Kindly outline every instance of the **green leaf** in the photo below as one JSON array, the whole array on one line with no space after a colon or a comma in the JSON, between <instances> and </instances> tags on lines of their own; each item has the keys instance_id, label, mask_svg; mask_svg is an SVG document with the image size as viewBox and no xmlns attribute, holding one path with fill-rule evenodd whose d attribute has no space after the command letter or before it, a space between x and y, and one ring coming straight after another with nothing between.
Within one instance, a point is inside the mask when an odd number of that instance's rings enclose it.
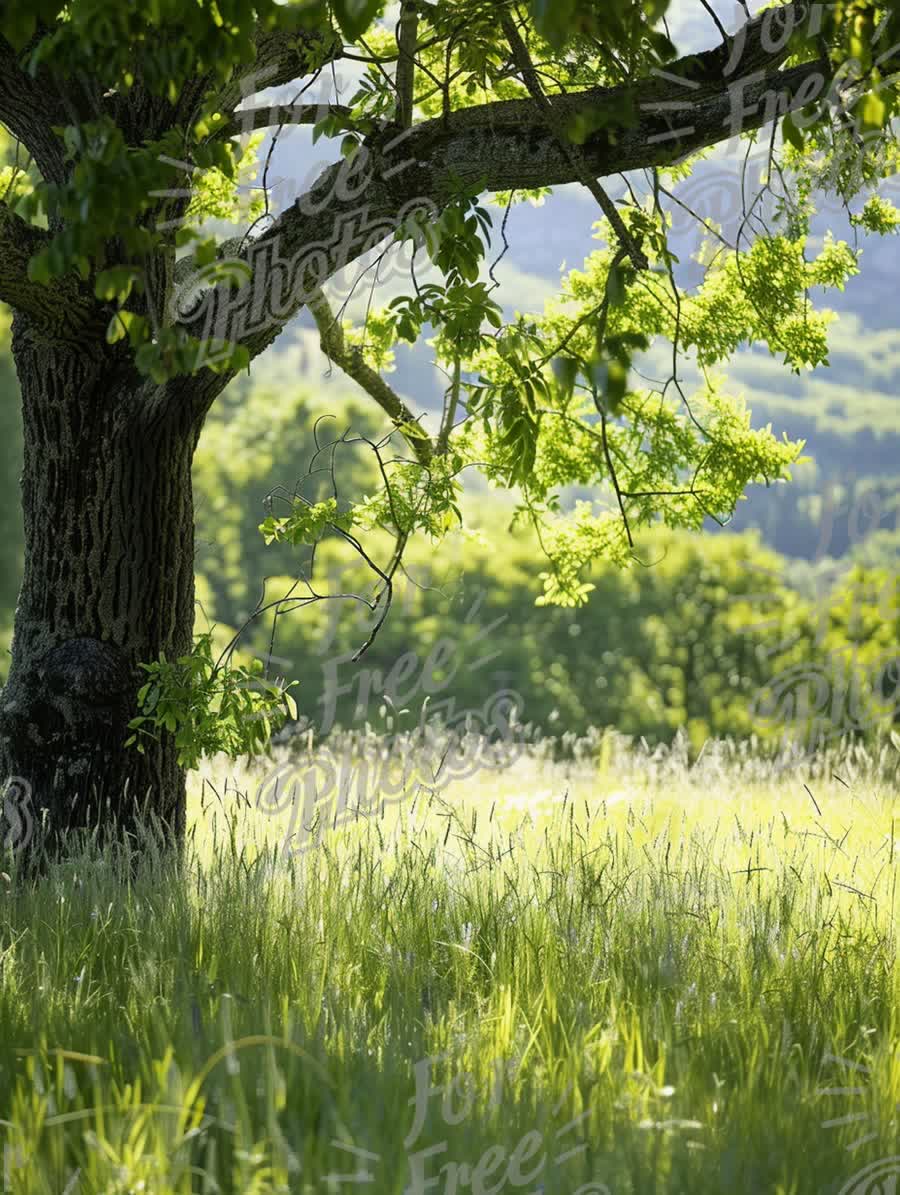
<instances>
[{"instance_id":1,"label":"green leaf","mask_svg":"<svg viewBox=\"0 0 900 1195\"><path fill-rule=\"evenodd\" d=\"M803 151L805 143L803 131L799 128L795 122L792 114L788 113L784 118L782 125L783 136L786 141L799 151Z\"/></svg>"},{"instance_id":2,"label":"green leaf","mask_svg":"<svg viewBox=\"0 0 900 1195\"><path fill-rule=\"evenodd\" d=\"M128 330L121 318L121 313L115 313L111 319L107 328L106 337L107 344L115 344L125 338Z\"/></svg>"},{"instance_id":3,"label":"green leaf","mask_svg":"<svg viewBox=\"0 0 900 1195\"><path fill-rule=\"evenodd\" d=\"M147 333L148 326L145 318L134 312L120 309L113 317L108 327L106 339L108 343L112 344L116 343L127 335L132 346L136 348L143 346Z\"/></svg>"},{"instance_id":4,"label":"green leaf","mask_svg":"<svg viewBox=\"0 0 900 1195\"><path fill-rule=\"evenodd\" d=\"M215 261L217 252L217 243L215 237L202 240L196 247L194 251L194 255L197 266L201 268L211 264Z\"/></svg>"},{"instance_id":5,"label":"green leaf","mask_svg":"<svg viewBox=\"0 0 900 1195\"><path fill-rule=\"evenodd\" d=\"M121 305L125 303L130 295L135 282L140 278L141 272L137 267L129 266L117 266L101 272L97 277L95 285L95 294L98 299L109 301L115 301Z\"/></svg>"},{"instance_id":6,"label":"green leaf","mask_svg":"<svg viewBox=\"0 0 900 1195\"><path fill-rule=\"evenodd\" d=\"M47 250L43 250L30 259L28 266L28 277L31 281L46 285L50 282L51 278L49 255Z\"/></svg>"},{"instance_id":7,"label":"green leaf","mask_svg":"<svg viewBox=\"0 0 900 1195\"><path fill-rule=\"evenodd\" d=\"M352 42L365 33L378 13L381 7L381 0L334 0L333 6L335 15L341 30L347 40Z\"/></svg>"},{"instance_id":8,"label":"green leaf","mask_svg":"<svg viewBox=\"0 0 900 1195\"><path fill-rule=\"evenodd\" d=\"M858 108L864 130L872 130L882 128L885 123L887 112L887 106L880 95L873 91L867 94L860 102Z\"/></svg>"}]
</instances>

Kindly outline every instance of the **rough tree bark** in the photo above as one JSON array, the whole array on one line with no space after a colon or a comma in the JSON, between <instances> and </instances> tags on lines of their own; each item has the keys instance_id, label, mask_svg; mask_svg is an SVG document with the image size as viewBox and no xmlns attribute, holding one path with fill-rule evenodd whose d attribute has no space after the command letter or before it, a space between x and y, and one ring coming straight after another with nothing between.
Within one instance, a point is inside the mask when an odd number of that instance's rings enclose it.
<instances>
[{"instance_id":1,"label":"rough tree bark","mask_svg":"<svg viewBox=\"0 0 900 1195\"><path fill-rule=\"evenodd\" d=\"M170 735L141 755L125 745L139 679L138 663L185 654L191 648L194 605L191 461L200 425L188 404L154 402L142 378L103 341L77 343L53 335L20 313L13 325L13 352L21 384L25 447L22 489L26 549L25 573L15 619L12 667L0 701L0 769L5 777L17 777L16 799L30 793L36 845L53 847L68 830L95 827L132 831L139 806L147 802L177 840L184 830L184 780Z\"/></svg>"}]
</instances>

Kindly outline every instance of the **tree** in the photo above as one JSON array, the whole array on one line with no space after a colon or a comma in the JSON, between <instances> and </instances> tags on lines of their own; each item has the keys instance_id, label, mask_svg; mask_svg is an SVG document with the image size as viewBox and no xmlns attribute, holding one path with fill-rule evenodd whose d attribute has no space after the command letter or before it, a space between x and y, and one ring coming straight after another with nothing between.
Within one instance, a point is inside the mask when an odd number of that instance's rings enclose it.
<instances>
[{"instance_id":1,"label":"tree","mask_svg":"<svg viewBox=\"0 0 900 1195\"><path fill-rule=\"evenodd\" d=\"M825 318L810 308L809 288L840 285L857 269L855 252L833 241L811 262L804 255L813 191L825 168L848 199L893 167L895 5L865 1L821 7L797 0L751 19L730 37L709 5L711 50L681 57L666 32L667 0L403 2L395 29L382 21L379 0L211 1L130 6L107 0L37 0L0 8L0 121L20 146L0 208L0 298L14 310L12 345L23 405L25 570L0 718L2 774L29 784L41 840L113 817L126 829L146 799L178 838L184 828L184 766L192 752L170 689L214 693L204 658L191 650L194 615L191 462L206 415L231 378L267 349L304 305L314 314L326 352L367 391L407 447L405 457L373 442L384 486L353 507L296 494L262 526L267 539L311 544L328 532L354 541L374 527L390 530L397 549L376 575L375 599L385 602L410 535L444 536L458 516L459 475L474 465L520 495L519 517L535 525L549 560L542 601L577 605L589 592L582 572L598 554L629 563L634 529L658 518L674 526L699 526L708 513L725 520L748 483L785 477L801 446L779 441L713 385L689 400L678 384L678 354L692 352L706 371L744 340L766 342L797 370L826 360ZM551 311L505 323L483 269L492 219L479 197L498 192L506 204L567 182L583 185L598 204L606 246L569 278ZM779 228L751 239L752 209L732 253L707 253L704 284L684 291L666 234L673 187L712 144L772 127L769 184L793 170ZM235 215L239 180L262 133L294 121L340 141L341 157L277 215L258 192L242 236L220 244L209 220ZM412 288L349 337L322 289L342 268L392 247L409 255ZM414 341L428 328L450 379L442 424L429 431L386 382L380 369L398 338ZM345 58L367 68L347 105L303 106L303 87ZM659 335L673 344L673 377L657 395L629 385L631 359ZM572 483L608 494L609 508L561 512L557 491ZM616 205L598 179L625 172L650 188ZM294 103L254 106L253 95L303 79ZM875 198L858 217L872 227L894 227L895 213ZM414 266L425 259L438 278L419 285ZM137 744L126 745L138 706ZM155 669L138 693L142 663Z\"/></svg>"}]
</instances>

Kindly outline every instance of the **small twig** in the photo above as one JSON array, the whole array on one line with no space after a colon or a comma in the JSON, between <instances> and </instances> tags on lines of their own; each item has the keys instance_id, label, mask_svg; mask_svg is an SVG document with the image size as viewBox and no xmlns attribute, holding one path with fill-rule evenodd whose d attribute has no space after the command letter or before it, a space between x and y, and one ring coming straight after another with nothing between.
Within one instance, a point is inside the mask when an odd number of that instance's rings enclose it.
<instances>
[{"instance_id":1,"label":"small twig","mask_svg":"<svg viewBox=\"0 0 900 1195\"><path fill-rule=\"evenodd\" d=\"M609 449L607 430L607 418L595 396L595 404L601 416L602 439L605 458L608 467L626 532L629 546L633 552L634 543L620 487Z\"/></svg>"},{"instance_id":2,"label":"small twig","mask_svg":"<svg viewBox=\"0 0 900 1195\"><path fill-rule=\"evenodd\" d=\"M707 0L701 0L701 3L708 13L716 26L725 44L729 45L731 40L715 11Z\"/></svg>"},{"instance_id":3,"label":"small twig","mask_svg":"<svg viewBox=\"0 0 900 1195\"><path fill-rule=\"evenodd\" d=\"M502 22L503 30L512 51L515 64L529 92L544 115L546 122L575 171L578 179L594 197L632 261L636 270L646 270L650 267L647 257L634 241L610 198L596 178L592 176L584 157L569 137L564 124L558 117L553 105L544 92L527 48L513 19L507 15Z\"/></svg>"},{"instance_id":4,"label":"small twig","mask_svg":"<svg viewBox=\"0 0 900 1195\"><path fill-rule=\"evenodd\" d=\"M461 358L457 355L454 360L453 372L447 405L435 452L437 456L445 455L448 449L450 436L453 429L453 422L459 402L461 386Z\"/></svg>"}]
</instances>

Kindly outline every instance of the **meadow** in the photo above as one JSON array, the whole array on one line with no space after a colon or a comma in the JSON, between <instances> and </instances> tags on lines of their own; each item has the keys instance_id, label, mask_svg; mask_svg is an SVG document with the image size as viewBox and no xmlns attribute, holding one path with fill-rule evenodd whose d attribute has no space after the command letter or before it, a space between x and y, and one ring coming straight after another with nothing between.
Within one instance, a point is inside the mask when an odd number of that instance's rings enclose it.
<instances>
[{"instance_id":1,"label":"meadow","mask_svg":"<svg viewBox=\"0 0 900 1195\"><path fill-rule=\"evenodd\" d=\"M193 775L189 841L181 865L147 837L138 859L90 845L31 887L9 858L0 886L0 1114L4 1136L2 1189L21 1195L177 1195L223 1192L535 1193L559 1195L890 1193L897 1187L900 1069L895 914L900 801L896 746L840 745L809 759L785 751L764 761L756 744L712 743L690 764L683 739L657 752L607 733L574 742L530 744L504 766L345 811L313 834L288 802L260 809L260 768L232 772L219 760ZM302 780L310 759L280 747L279 766Z\"/></svg>"}]
</instances>

